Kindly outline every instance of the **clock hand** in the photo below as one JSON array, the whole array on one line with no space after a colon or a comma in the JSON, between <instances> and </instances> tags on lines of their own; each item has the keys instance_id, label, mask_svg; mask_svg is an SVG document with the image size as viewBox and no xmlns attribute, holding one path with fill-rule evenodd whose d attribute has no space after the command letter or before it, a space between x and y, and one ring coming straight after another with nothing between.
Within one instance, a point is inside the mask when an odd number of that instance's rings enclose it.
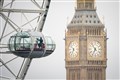
<instances>
[{"instance_id":1,"label":"clock hand","mask_svg":"<svg viewBox=\"0 0 120 80\"><path fill-rule=\"evenodd\" d=\"M98 51L96 49L95 47L95 51Z\"/></svg>"},{"instance_id":2,"label":"clock hand","mask_svg":"<svg viewBox=\"0 0 120 80\"><path fill-rule=\"evenodd\" d=\"M73 50L74 52L74 47Z\"/></svg>"},{"instance_id":3,"label":"clock hand","mask_svg":"<svg viewBox=\"0 0 120 80\"><path fill-rule=\"evenodd\" d=\"M72 54L74 52L74 48L72 48Z\"/></svg>"},{"instance_id":4,"label":"clock hand","mask_svg":"<svg viewBox=\"0 0 120 80\"><path fill-rule=\"evenodd\" d=\"M94 48L94 51L96 51L96 49L92 43L92 47Z\"/></svg>"},{"instance_id":5,"label":"clock hand","mask_svg":"<svg viewBox=\"0 0 120 80\"><path fill-rule=\"evenodd\" d=\"M96 49L94 46L94 54L96 50Z\"/></svg>"}]
</instances>

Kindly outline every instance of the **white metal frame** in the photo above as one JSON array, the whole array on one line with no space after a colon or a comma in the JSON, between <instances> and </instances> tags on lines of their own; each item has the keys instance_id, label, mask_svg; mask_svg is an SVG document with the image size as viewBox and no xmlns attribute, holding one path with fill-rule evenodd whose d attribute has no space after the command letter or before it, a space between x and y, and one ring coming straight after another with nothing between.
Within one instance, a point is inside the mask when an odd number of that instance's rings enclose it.
<instances>
[{"instance_id":1,"label":"white metal frame","mask_svg":"<svg viewBox=\"0 0 120 80\"><path fill-rule=\"evenodd\" d=\"M50 4L51 0L43 0L41 6L38 1L40 0L28 0L32 3L37 7L39 8L37 9L18 9L12 8L13 4L18 0L9 0L9 3L5 5L4 6L5 1L8 1L6 0L0 0L0 14L1 20L2 18L5 22L1 33L0 32L1 36L0 34L0 54L1 56L7 54L12 54L12 53L4 51L1 50L1 49L5 49L9 47L7 47L7 41L5 45L4 43L3 45L2 40L4 40L4 38L10 36L10 34L12 34L14 32L18 32L20 31L22 27L26 26L28 23L32 29L32 30L42 32L43 28L46 18ZM22 64L18 73L19 74L15 74L9 67L8 65L7 67L7 64L14 60L18 58L19 57L14 57L13 59L9 60L6 62L3 60L2 61L2 57L0 57L0 63L1 63L0 67L4 66L5 67L6 67L11 74L16 78L14 79L19 79L23 80L25 77L27 73L29 67L32 60L32 58L24 58ZM21 25L17 25L14 21L11 20L10 15L11 14L13 13L21 13L23 15L27 22ZM37 14L39 15L35 16L36 17L30 20L25 14L26 13L32 13ZM5 34L5 31L7 27L7 24L9 24L14 30L7 34ZM36 21L37 26L33 28L31 24L32 21L36 20L37 18L37 23ZM0 75L0 78L3 79L10 79L9 77L5 77L8 75ZM5 8L7 7L9 6L9 8ZM0 22L1 24L3 23L1 22ZM7 12L7 16L6 14Z\"/></svg>"}]
</instances>

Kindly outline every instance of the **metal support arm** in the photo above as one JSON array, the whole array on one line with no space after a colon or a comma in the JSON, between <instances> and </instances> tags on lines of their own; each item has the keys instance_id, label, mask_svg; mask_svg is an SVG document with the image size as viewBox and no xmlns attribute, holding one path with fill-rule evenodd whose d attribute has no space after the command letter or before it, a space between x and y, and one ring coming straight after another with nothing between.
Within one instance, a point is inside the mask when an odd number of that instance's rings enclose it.
<instances>
[{"instance_id":1,"label":"metal support arm","mask_svg":"<svg viewBox=\"0 0 120 80\"><path fill-rule=\"evenodd\" d=\"M24 65L21 70L16 79L20 80L24 80L24 79L29 68L30 64L32 60L32 58L27 58L25 61Z\"/></svg>"},{"instance_id":2,"label":"metal support arm","mask_svg":"<svg viewBox=\"0 0 120 80\"><path fill-rule=\"evenodd\" d=\"M0 62L9 70L14 77L16 77L16 76L10 69L4 62L0 57Z\"/></svg>"},{"instance_id":3,"label":"metal support arm","mask_svg":"<svg viewBox=\"0 0 120 80\"><path fill-rule=\"evenodd\" d=\"M0 0L0 8L3 7L4 0Z\"/></svg>"},{"instance_id":4,"label":"metal support arm","mask_svg":"<svg viewBox=\"0 0 120 80\"><path fill-rule=\"evenodd\" d=\"M43 8L45 8L45 12L43 16L42 15L41 20L37 21L39 22L37 29L37 31L43 32L42 31L43 27L46 19L49 7L51 0L46 0L46 2L44 4Z\"/></svg>"},{"instance_id":5,"label":"metal support arm","mask_svg":"<svg viewBox=\"0 0 120 80\"><path fill-rule=\"evenodd\" d=\"M2 9L1 7L0 12L13 12L18 13L16 12L21 13L21 12L24 13L42 13L40 14L44 13L45 10L44 9L38 10L25 9L15 9L7 8L9 9L3 8Z\"/></svg>"}]
</instances>

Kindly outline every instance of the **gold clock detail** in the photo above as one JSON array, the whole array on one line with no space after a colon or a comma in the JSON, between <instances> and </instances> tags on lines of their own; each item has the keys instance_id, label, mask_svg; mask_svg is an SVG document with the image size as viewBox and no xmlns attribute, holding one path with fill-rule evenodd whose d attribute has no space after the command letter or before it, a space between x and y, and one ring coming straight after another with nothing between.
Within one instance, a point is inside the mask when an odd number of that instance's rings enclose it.
<instances>
[{"instance_id":1,"label":"gold clock detail","mask_svg":"<svg viewBox=\"0 0 120 80\"><path fill-rule=\"evenodd\" d=\"M98 41L93 41L89 43L88 49L90 56L95 57L101 56L101 48L102 50L101 45Z\"/></svg>"},{"instance_id":2,"label":"gold clock detail","mask_svg":"<svg viewBox=\"0 0 120 80\"><path fill-rule=\"evenodd\" d=\"M78 43L74 41L70 43L69 48L69 54L70 58L74 58L77 57L78 53Z\"/></svg>"}]
</instances>

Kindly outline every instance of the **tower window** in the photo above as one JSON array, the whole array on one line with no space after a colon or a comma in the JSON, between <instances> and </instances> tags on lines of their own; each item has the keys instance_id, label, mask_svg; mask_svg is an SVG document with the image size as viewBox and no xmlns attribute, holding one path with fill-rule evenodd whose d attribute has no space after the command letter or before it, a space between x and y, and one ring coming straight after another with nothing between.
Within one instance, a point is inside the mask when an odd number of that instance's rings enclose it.
<instances>
[{"instance_id":1,"label":"tower window","mask_svg":"<svg viewBox=\"0 0 120 80\"><path fill-rule=\"evenodd\" d=\"M96 23L96 21L93 22Z\"/></svg>"},{"instance_id":2,"label":"tower window","mask_svg":"<svg viewBox=\"0 0 120 80\"><path fill-rule=\"evenodd\" d=\"M88 15L85 16L88 18Z\"/></svg>"},{"instance_id":3,"label":"tower window","mask_svg":"<svg viewBox=\"0 0 120 80\"><path fill-rule=\"evenodd\" d=\"M90 18L92 18L92 15L90 15Z\"/></svg>"},{"instance_id":4,"label":"tower window","mask_svg":"<svg viewBox=\"0 0 120 80\"><path fill-rule=\"evenodd\" d=\"M76 21L73 22L76 23Z\"/></svg>"},{"instance_id":5,"label":"tower window","mask_svg":"<svg viewBox=\"0 0 120 80\"><path fill-rule=\"evenodd\" d=\"M82 18L82 14L80 17Z\"/></svg>"},{"instance_id":6,"label":"tower window","mask_svg":"<svg viewBox=\"0 0 120 80\"><path fill-rule=\"evenodd\" d=\"M91 23L91 20L88 22Z\"/></svg>"},{"instance_id":7,"label":"tower window","mask_svg":"<svg viewBox=\"0 0 120 80\"><path fill-rule=\"evenodd\" d=\"M97 22L100 23L100 21Z\"/></svg>"},{"instance_id":8,"label":"tower window","mask_svg":"<svg viewBox=\"0 0 120 80\"><path fill-rule=\"evenodd\" d=\"M88 8L89 8L88 4L86 4L85 7Z\"/></svg>"},{"instance_id":9,"label":"tower window","mask_svg":"<svg viewBox=\"0 0 120 80\"><path fill-rule=\"evenodd\" d=\"M86 24L88 22L86 19Z\"/></svg>"},{"instance_id":10,"label":"tower window","mask_svg":"<svg viewBox=\"0 0 120 80\"><path fill-rule=\"evenodd\" d=\"M94 18L96 18L96 15L94 15Z\"/></svg>"}]
</instances>

